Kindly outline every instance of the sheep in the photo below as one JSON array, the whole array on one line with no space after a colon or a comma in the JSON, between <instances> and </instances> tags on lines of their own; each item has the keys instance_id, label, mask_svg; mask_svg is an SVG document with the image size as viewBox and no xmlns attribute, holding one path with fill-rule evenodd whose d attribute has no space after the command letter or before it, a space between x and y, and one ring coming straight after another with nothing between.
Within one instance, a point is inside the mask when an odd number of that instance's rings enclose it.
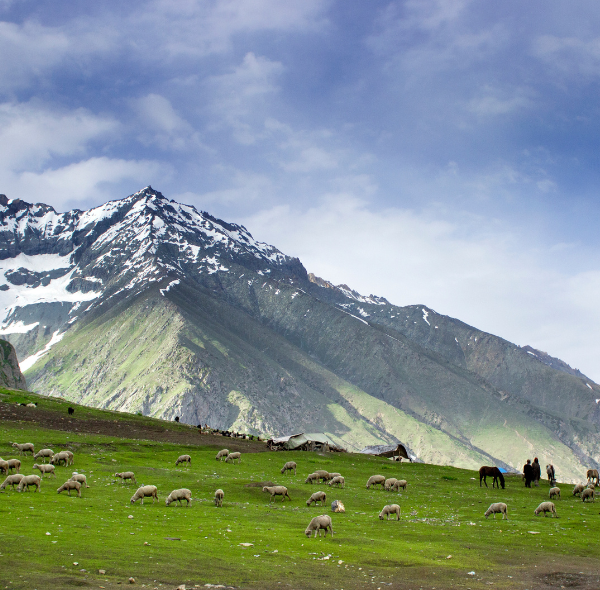
<instances>
[{"instance_id":1,"label":"sheep","mask_svg":"<svg viewBox=\"0 0 600 590\"><path fill-rule=\"evenodd\" d=\"M338 487L342 486L340 487L344 488L345 486L345 479L344 477L340 475L335 477L329 481L327 485L332 486L336 485Z\"/></svg>"},{"instance_id":2,"label":"sheep","mask_svg":"<svg viewBox=\"0 0 600 590\"><path fill-rule=\"evenodd\" d=\"M19 450L19 454L26 454L26 452L31 452L32 456L34 453L34 447L33 443L25 443L21 444L17 443L14 443L11 445Z\"/></svg>"},{"instance_id":3,"label":"sheep","mask_svg":"<svg viewBox=\"0 0 600 590\"><path fill-rule=\"evenodd\" d=\"M81 498L81 485L78 481L68 480L61 486L56 490L59 494L63 491L67 490L70 497L71 490L77 490L77 496Z\"/></svg>"},{"instance_id":4,"label":"sheep","mask_svg":"<svg viewBox=\"0 0 600 590\"><path fill-rule=\"evenodd\" d=\"M54 465L44 464L38 465L40 464L34 464L32 469L37 469L40 471L42 478L45 473L52 474L55 478L56 476L55 469Z\"/></svg>"},{"instance_id":5,"label":"sheep","mask_svg":"<svg viewBox=\"0 0 600 590\"><path fill-rule=\"evenodd\" d=\"M90 487L87 483L87 479L85 475L84 474L80 474L74 471L70 480L75 481L77 481L82 484L85 488L89 488Z\"/></svg>"},{"instance_id":6,"label":"sheep","mask_svg":"<svg viewBox=\"0 0 600 590\"><path fill-rule=\"evenodd\" d=\"M134 482L133 483L137 485L137 482L135 478L134 473L130 471L125 471L127 472L121 472L115 473L115 477L118 477L122 479L122 483L125 483L125 480L130 479Z\"/></svg>"},{"instance_id":7,"label":"sheep","mask_svg":"<svg viewBox=\"0 0 600 590\"><path fill-rule=\"evenodd\" d=\"M385 477L381 475L374 475L369 478L366 487L368 490L371 486L380 485L383 487L385 482Z\"/></svg>"},{"instance_id":8,"label":"sheep","mask_svg":"<svg viewBox=\"0 0 600 590\"><path fill-rule=\"evenodd\" d=\"M26 407L32 408L36 408L38 404L34 403L31 402L26 404Z\"/></svg>"},{"instance_id":9,"label":"sheep","mask_svg":"<svg viewBox=\"0 0 600 590\"><path fill-rule=\"evenodd\" d=\"M6 461L0 458L0 472L7 474L9 473L9 465L8 461Z\"/></svg>"},{"instance_id":10,"label":"sheep","mask_svg":"<svg viewBox=\"0 0 600 590\"><path fill-rule=\"evenodd\" d=\"M389 520L389 514L397 514L397 520L401 519L400 518L400 514L401 510L399 505L395 504L390 505L386 505L382 510L379 515L379 520L383 520L384 516L386 516L386 520Z\"/></svg>"},{"instance_id":11,"label":"sheep","mask_svg":"<svg viewBox=\"0 0 600 590\"><path fill-rule=\"evenodd\" d=\"M329 472L327 475L327 481L329 481L334 478L336 477L340 477L341 475L340 473L334 472L333 473Z\"/></svg>"},{"instance_id":12,"label":"sheep","mask_svg":"<svg viewBox=\"0 0 600 590\"><path fill-rule=\"evenodd\" d=\"M573 490L572 494L573 496L580 495L583 491L585 488L586 487L582 484L576 484Z\"/></svg>"},{"instance_id":13,"label":"sheep","mask_svg":"<svg viewBox=\"0 0 600 590\"><path fill-rule=\"evenodd\" d=\"M555 506L553 502L546 501L539 504L539 506L535 509L534 513L537 517L543 511L545 518L548 512L552 513L556 518L557 516Z\"/></svg>"},{"instance_id":14,"label":"sheep","mask_svg":"<svg viewBox=\"0 0 600 590\"><path fill-rule=\"evenodd\" d=\"M593 503L595 500L595 493L594 489L592 489L586 488L581 494L581 498L584 503L586 499L591 498Z\"/></svg>"},{"instance_id":15,"label":"sheep","mask_svg":"<svg viewBox=\"0 0 600 590\"><path fill-rule=\"evenodd\" d=\"M13 475L9 475L0 486L0 490L5 489L8 485L12 485L11 486L14 491L14 486L15 484L19 484L22 479L25 476L21 474L15 474Z\"/></svg>"},{"instance_id":16,"label":"sheep","mask_svg":"<svg viewBox=\"0 0 600 590\"><path fill-rule=\"evenodd\" d=\"M586 487L589 489L595 489L596 485L595 483L591 482L589 483L588 483Z\"/></svg>"},{"instance_id":17,"label":"sheep","mask_svg":"<svg viewBox=\"0 0 600 590\"><path fill-rule=\"evenodd\" d=\"M54 454L50 460L50 463L54 465L60 465L63 461L66 466L72 465L74 462L73 458L74 456L72 452L68 451L61 451L61 452Z\"/></svg>"},{"instance_id":18,"label":"sheep","mask_svg":"<svg viewBox=\"0 0 600 590\"><path fill-rule=\"evenodd\" d=\"M220 507L223 505L224 493L222 489L218 489L215 491L214 498L215 506Z\"/></svg>"},{"instance_id":19,"label":"sheep","mask_svg":"<svg viewBox=\"0 0 600 590\"><path fill-rule=\"evenodd\" d=\"M321 491L320 491L313 493L310 497L306 502L307 506L309 506L314 502L316 507L317 503L317 502L321 502L321 506L324 506L324 504L326 500L326 493Z\"/></svg>"},{"instance_id":20,"label":"sheep","mask_svg":"<svg viewBox=\"0 0 600 590\"><path fill-rule=\"evenodd\" d=\"M508 520L507 511L507 504L500 502L496 503L492 503L489 507L484 514L486 520L492 513L495 520L495 513L502 513L502 519Z\"/></svg>"},{"instance_id":21,"label":"sheep","mask_svg":"<svg viewBox=\"0 0 600 590\"><path fill-rule=\"evenodd\" d=\"M405 492L407 485L407 481L405 480L398 480L392 485L392 490L395 491L399 492L400 488L402 488Z\"/></svg>"},{"instance_id":22,"label":"sheep","mask_svg":"<svg viewBox=\"0 0 600 590\"><path fill-rule=\"evenodd\" d=\"M223 459L228 457L229 453L229 450L227 449L222 449L222 450L218 452L216 456L216 460L224 461L223 460Z\"/></svg>"},{"instance_id":23,"label":"sheep","mask_svg":"<svg viewBox=\"0 0 600 590\"><path fill-rule=\"evenodd\" d=\"M314 481L318 482L320 478L318 474L315 472L310 474L309 474L306 480L305 479L305 483L309 483L312 485Z\"/></svg>"},{"instance_id":24,"label":"sheep","mask_svg":"<svg viewBox=\"0 0 600 590\"><path fill-rule=\"evenodd\" d=\"M22 492L23 488L26 488L26 491L29 491L29 486L34 485L36 486L36 491L39 492L40 490L40 486L41 480L40 476L36 475L29 475L23 477L20 481L18 485L17 491Z\"/></svg>"},{"instance_id":25,"label":"sheep","mask_svg":"<svg viewBox=\"0 0 600 590\"><path fill-rule=\"evenodd\" d=\"M17 459L10 459L6 462L8 463L8 468L9 470L16 469L16 473L20 473L21 461Z\"/></svg>"},{"instance_id":26,"label":"sheep","mask_svg":"<svg viewBox=\"0 0 600 590\"><path fill-rule=\"evenodd\" d=\"M166 499L166 506L169 506L172 502L177 501L181 507L181 501L186 500L188 508L191 500L192 500L191 495L191 490L183 488L172 491Z\"/></svg>"},{"instance_id":27,"label":"sheep","mask_svg":"<svg viewBox=\"0 0 600 590\"><path fill-rule=\"evenodd\" d=\"M297 465L294 461L287 461L283 467L282 466L281 473L283 474L287 472L292 470L294 471L294 475L296 475L296 471Z\"/></svg>"},{"instance_id":28,"label":"sheep","mask_svg":"<svg viewBox=\"0 0 600 590\"><path fill-rule=\"evenodd\" d=\"M389 478L385 480L384 484L384 488L386 491L390 491L390 490L397 480L396 478Z\"/></svg>"},{"instance_id":29,"label":"sheep","mask_svg":"<svg viewBox=\"0 0 600 590\"><path fill-rule=\"evenodd\" d=\"M175 464L176 467L179 463L187 463L191 465L191 456L189 455L183 455L179 456Z\"/></svg>"},{"instance_id":30,"label":"sheep","mask_svg":"<svg viewBox=\"0 0 600 590\"><path fill-rule=\"evenodd\" d=\"M586 475L588 482L592 482L595 480L596 484L598 484L599 480L599 474L597 469L588 469Z\"/></svg>"},{"instance_id":31,"label":"sheep","mask_svg":"<svg viewBox=\"0 0 600 590\"><path fill-rule=\"evenodd\" d=\"M34 455L33 459L43 458L43 459L45 463L47 458L50 458L56 453L51 449L47 448L39 451Z\"/></svg>"},{"instance_id":32,"label":"sheep","mask_svg":"<svg viewBox=\"0 0 600 590\"><path fill-rule=\"evenodd\" d=\"M241 453L239 452L233 452L235 453L230 453L224 461L228 463L231 462L235 463L236 458L238 461L238 463L241 462Z\"/></svg>"},{"instance_id":33,"label":"sheep","mask_svg":"<svg viewBox=\"0 0 600 590\"><path fill-rule=\"evenodd\" d=\"M551 499L556 496L560 499L560 493L561 495L560 488L556 487L552 487L549 491L549 498Z\"/></svg>"},{"instance_id":34,"label":"sheep","mask_svg":"<svg viewBox=\"0 0 600 590\"><path fill-rule=\"evenodd\" d=\"M328 529L331 531L331 536L333 537L332 521L330 515L321 515L313 518L310 522L305 531L305 535L310 538L314 531L314 536L321 535L321 530L325 529L325 537L326 537Z\"/></svg>"},{"instance_id":35,"label":"sheep","mask_svg":"<svg viewBox=\"0 0 600 590\"><path fill-rule=\"evenodd\" d=\"M141 499L141 503L143 506L144 498L147 497L153 497L153 505L155 500L159 502L157 491L157 487L153 485L146 485L138 488L130 500L131 504L133 504L139 499Z\"/></svg>"},{"instance_id":36,"label":"sheep","mask_svg":"<svg viewBox=\"0 0 600 590\"><path fill-rule=\"evenodd\" d=\"M313 473L316 473L320 479L324 482L328 480L329 476L329 472L325 470L317 470Z\"/></svg>"},{"instance_id":37,"label":"sheep","mask_svg":"<svg viewBox=\"0 0 600 590\"><path fill-rule=\"evenodd\" d=\"M291 501L291 497L289 496L287 488L284 486L265 486L261 491L270 493L270 502L273 501L276 495L282 495L282 503L286 497Z\"/></svg>"}]
</instances>

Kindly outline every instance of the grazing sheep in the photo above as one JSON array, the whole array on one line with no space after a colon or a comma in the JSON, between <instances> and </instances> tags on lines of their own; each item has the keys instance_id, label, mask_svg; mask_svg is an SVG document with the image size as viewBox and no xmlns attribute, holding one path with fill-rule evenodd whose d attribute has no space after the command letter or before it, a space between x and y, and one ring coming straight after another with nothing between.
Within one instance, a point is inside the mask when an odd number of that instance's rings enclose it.
<instances>
[{"instance_id":1,"label":"grazing sheep","mask_svg":"<svg viewBox=\"0 0 600 590\"><path fill-rule=\"evenodd\" d=\"M316 507L317 503L317 502L321 502L321 506L324 506L324 504L326 500L326 493L321 491L317 492L313 493L307 501L306 503L308 507L309 506L314 502Z\"/></svg>"},{"instance_id":2,"label":"grazing sheep","mask_svg":"<svg viewBox=\"0 0 600 590\"><path fill-rule=\"evenodd\" d=\"M583 484L576 484L573 490L572 495L577 496L575 495L579 495L584 491L585 487Z\"/></svg>"},{"instance_id":3,"label":"grazing sheep","mask_svg":"<svg viewBox=\"0 0 600 590\"><path fill-rule=\"evenodd\" d=\"M385 482L385 477L381 475L374 475L369 478L366 487L368 490L371 486L380 485L383 487Z\"/></svg>"},{"instance_id":4,"label":"grazing sheep","mask_svg":"<svg viewBox=\"0 0 600 590\"><path fill-rule=\"evenodd\" d=\"M291 501L291 497L289 496L287 488L284 486L265 486L262 490L263 492L267 492L271 494L270 497L270 501L273 501L276 495L282 495L282 503L286 497Z\"/></svg>"},{"instance_id":5,"label":"grazing sheep","mask_svg":"<svg viewBox=\"0 0 600 590\"><path fill-rule=\"evenodd\" d=\"M8 468L9 470L16 469L17 474L18 473L20 472L21 462L19 459L10 459L6 462L8 463Z\"/></svg>"},{"instance_id":6,"label":"grazing sheep","mask_svg":"<svg viewBox=\"0 0 600 590\"><path fill-rule=\"evenodd\" d=\"M17 443L14 443L11 445L19 450L19 454L25 454L30 451L33 456L34 454L34 447L33 443L25 443L21 444Z\"/></svg>"},{"instance_id":7,"label":"grazing sheep","mask_svg":"<svg viewBox=\"0 0 600 590\"><path fill-rule=\"evenodd\" d=\"M320 479L324 482L325 482L328 480L329 476L329 472L325 470L317 470L313 473L316 473Z\"/></svg>"},{"instance_id":8,"label":"grazing sheep","mask_svg":"<svg viewBox=\"0 0 600 590\"><path fill-rule=\"evenodd\" d=\"M25 476L21 474L16 474L12 475L9 475L0 486L0 490L1 490L5 489L8 485L12 485L11 486L14 491L14 486L15 484L19 484L22 479Z\"/></svg>"},{"instance_id":9,"label":"grazing sheep","mask_svg":"<svg viewBox=\"0 0 600 590\"><path fill-rule=\"evenodd\" d=\"M317 472L308 475L307 480L306 478L305 483L310 483L312 486L313 482L318 482L320 478Z\"/></svg>"},{"instance_id":10,"label":"grazing sheep","mask_svg":"<svg viewBox=\"0 0 600 590\"><path fill-rule=\"evenodd\" d=\"M296 471L297 465L294 461L289 461L284 464L284 465L281 470L282 475L283 474L287 472L292 470L294 471L294 475L296 475Z\"/></svg>"},{"instance_id":11,"label":"grazing sheep","mask_svg":"<svg viewBox=\"0 0 600 590\"><path fill-rule=\"evenodd\" d=\"M222 449L222 450L218 452L216 456L216 460L224 461L223 460L223 459L228 457L229 453L229 450L227 449Z\"/></svg>"},{"instance_id":12,"label":"grazing sheep","mask_svg":"<svg viewBox=\"0 0 600 590\"><path fill-rule=\"evenodd\" d=\"M55 469L54 465L46 464L34 464L32 469L38 469L41 473L42 478L43 476L45 473L52 474L55 478L56 476Z\"/></svg>"},{"instance_id":13,"label":"grazing sheep","mask_svg":"<svg viewBox=\"0 0 600 590\"><path fill-rule=\"evenodd\" d=\"M57 493L61 493L63 491L67 490L70 497L71 490L77 490L77 496L81 498L81 485L78 481L68 480L61 486L57 489Z\"/></svg>"},{"instance_id":14,"label":"grazing sheep","mask_svg":"<svg viewBox=\"0 0 600 590\"><path fill-rule=\"evenodd\" d=\"M553 502L546 501L539 504L539 506L535 509L534 513L536 516L543 512L546 518L548 512L552 513L556 518L557 516L555 506Z\"/></svg>"},{"instance_id":15,"label":"grazing sheep","mask_svg":"<svg viewBox=\"0 0 600 590\"><path fill-rule=\"evenodd\" d=\"M84 474L80 474L76 472L73 472L72 476L70 479L73 481L77 481L82 484L85 488L89 488L90 487L87 483L87 479L85 475Z\"/></svg>"},{"instance_id":16,"label":"grazing sheep","mask_svg":"<svg viewBox=\"0 0 600 590\"><path fill-rule=\"evenodd\" d=\"M29 490L29 486L34 485L36 486L36 491L39 492L40 490L40 486L41 480L40 476L36 475L29 475L23 477L20 481L18 485L17 491L21 492L25 487L27 492Z\"/></svg>"},{"instance_id":17,"label":"grazing sheep","mask_svg":"<svg viewBox=\"0 0 600 590\"><path fill-rule=\"evenodd\" d=\"M507 504L500 502L498 503L492 503L489 507L484 514L486 520L492 513L495 520L495 513L502 513L502 519L508 520L507 511Z\"/></svg>"},{"instance_id":18,"label":"grazing sheep","mask_svg":"<svg viewBox=\"0 0 600 590\"><path fill-rule=\"evenodd\" d=\"M594 489L592 489L586 488L581 494L581 498L584 503L588 498L591 498L593 503L595 500L595 493Z\"/></svg>"},{"instance_id":19,"label":"grazing sheep","mask_svg":"<svg viewBox=\"0 0 600 590\"><path fill-rule=\"evenodd\" d=\"M187 463L191 465L191 456L189 455L183 455L179 456L175 464L176 467L179 463Z\"/></svg>"},{"instance_id":20,"label":"grazing sheep","mask_svg":"<svg viewBox=\"0 0 600 590\"><path fill-rule=\"evenodd\" d=\"M35 454L33 458L35 459L39 458L43 458L44 462L46 462L46 458L51 459L54 454L55 454L53 450L48 448L39 451Z\"/></svg>"},{"instance_id":21,"label":"grazing sheep","mask_svg":"<svg viewBox=\"0 0 600 590\"><path fill-rule=\"evenodd\" d=\"M137 482L135 478L134 473L130 471L126 471L126 472L115 473L115 476L120 478L122 479L122 483L125 483L125 480L130 479L137 485Z\"/></svg>"},{"instance_id":22,"label":"grazing sheep","mask_svg":"<svg viewBox=\"0 0 600 590\"><path fill-rule=\"evenodd\" d=\"M386 505L382 510L379 515L379 520L383 520L384 516L386 516L386 520L389 520L389 514L397 514L397 520L401 519L400 518L400 514L401 510L399 505L395 504L390 505Z\"/></svg>"},{"instance_id":23,"label":"grazing sheep","mask_svg":"<svg viewBox=\"0 0 600 590\"><path fill-rule=\"evenodd\" d=\"M181 501L186 500L188 508L191 500L192 500L191 495L191 490L183 488L172 491L169 495L166 500L166 506L169 506L172 502L177 501L181 507Z\"/></svg>"},{"instance_id":24,"label":"grazing sheep","mask_svg":"<svg viewBox=\"0 0 600 590\"><path fill-rule=\"evenodd\" d=\"M235 453L230 453L225 460L227 463L231 462L235 463L235 460L238 460L238 463L241 462L241 453L239 452L233 452Z\"/></svg>"},{"instance_id":25,"label":"grazing sheep","mask_svg":"<svg viewBox=\"0 0 600 590\"><path fill-rule=\"evenodd\" d=\"M0 458L0 472L7 474L8 474L9 470L9 465L8 461L6 461Z\"/></svg>"},{"instance_id":26,"label":"grazing sheep","mask_svg":"<svg viewBox=\"0 0 600 590\"><path fill-rule=\"evenodd\" d=\"M327 481L329 481L334 478L336 477L340 477L341 475L340 473L334 472L333 473L329 472L327 475Z\"/></svg>"},{"instance_id":27,"label":"grazing sheep","mask_svg":"<svg viewBox=\"0 0 600 590\"><path fill-rule=\"evenodd\" d=\"M393 484L392 489L392 491L397 491L398 493L401 487L405 492L407 485L407 480L398 480Z\"/></svg>"},{"instance_id":28,"label":"grazing sheep","mask_svg":"<svg viewBox=\"0 0 600 590\"><path fill-rule=\"evenodd\" d=\"M159 502L157 491L157 487L153 485L146 485L139 487L130 500L131 504L133 504L139 499L141 499L141 504L143 505L145 497L153 497L153 505L155 500Z\"/></svg>"},{"instance_id":29,"label":"grazing sheep","mask_svg":"<svg viewBox=\"0 0 600 590\"><path fill-rule=\"evenodd\" d=\"M72 465L74 462L73 456L74 457L73 453L69 451L61 451L61 452L54 454L50 460L50 463L54 465L60 465L63 461L66 466Z\"/></svg>"},{"instance_id":30,"label":"grazing sheep","mask_svg":"<svg viewBox=\"0 0 600 590\"><path fill-rule=\"evenodd\" d=\"M305 535L310 538L314 531L314 536L321 535L321 530L325 529L325 537L326 537L328 529L331 531L331 536L333 536L332 521L330 516L326 515L321 515L313 518L310 522L305 531Z\"/></svg>"},{"instance_id":31,"label":"grazing sheep","mask_svg":"<svg viewBox=\"0 0 600 590\"><path fill-rule=\"evenodd\" d=\"M389 478L385 480L384 484L384 488L386 491L390 491L390 490L397 480L396 478Z\"/></svg>"},{"instance_id":32,"label":"grazing sheep","mask_svg":"<svg viewBox=\"0 0 600 590\"><path fill-rule=\"evenodd\" d=\"M586 487L589 489L595 489L596 485L592 482L591 482L589 483L588 483Z\"/></svg>"},{"instance_id":33,"label":"grazing sheep","mask_svg":"<svg viewBox=\"0 0 600 590\"><path fill-rule=\"evenodd\" d=\"M222 489L217 489L214 495L214 501L216 506L218 507L222 507L223 503L224 495L224 493Z\"/></svg>"},{"instance_id":34,"label":"grazing sheep","mask_svg":"<svg viewBox=\"0 0 600 590\"><path fill-rule=\"evenodd\" d=\"M342 486L340 487L344 488L345 486L345 479L344 477L340 475L335 477L329 481L327 485L332 486L336 485L338 487Z\"/></svg>"},{"instance_id":35,"label":"grazing sheep","mask_svg":"<svg viewBox=\"0 0 600 590\"><path fill-rule=\"evenodd\" d=\"M556 496L560 499L560 497L561 491L560 493L560 488L556 487L554 487L549 490L549 498L551 499Z\"/></svg>"},{"instance_id":36,"label":"grazing sheep","mask_svg":"<svg viewBox=\"0 0 600 590\"><path fill-rule=\"evenodd\" d=\"M588 469L587 472L586 476L587 476L588 483L593 482L595 479L595 483L598 484L599 482L599 474L597 469Z\"/></svg>"}]
</instances>

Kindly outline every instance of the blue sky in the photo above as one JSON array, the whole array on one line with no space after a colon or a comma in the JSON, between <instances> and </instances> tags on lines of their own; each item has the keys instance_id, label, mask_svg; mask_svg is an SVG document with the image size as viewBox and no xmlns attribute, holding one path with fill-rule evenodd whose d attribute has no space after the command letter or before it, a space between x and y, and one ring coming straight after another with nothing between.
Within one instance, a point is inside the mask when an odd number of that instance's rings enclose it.
<instances>
[{"instance_id":1,"label":"blue sky","mask_svg":"<svg viewBox=\"0 0 600 590\"><path fill-rule=\"evenodd\" d=\"M126 196L149 184L171 198L245 225L258 238L302 259L308 270L336 283L345 283L363 293L381 295L398 304L422 303L521 345L530 344L563 359L600 382L600 308L600 246L598 241L600 129L600 15L596 2L428 0L397 1L317 0L178 1L117 2L0 0L0 191L10 197L51 204L59 211L88 207Z\"/></svg>"}]
</instances>

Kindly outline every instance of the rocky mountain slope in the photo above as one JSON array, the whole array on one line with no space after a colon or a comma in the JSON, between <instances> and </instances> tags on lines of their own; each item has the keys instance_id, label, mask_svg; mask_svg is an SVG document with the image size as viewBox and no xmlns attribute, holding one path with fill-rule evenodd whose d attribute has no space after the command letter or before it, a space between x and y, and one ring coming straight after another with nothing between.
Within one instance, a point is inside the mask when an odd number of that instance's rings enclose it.
<instances>
[{"instance_id":1,"label":"rocky mountain slope","mask_svg":"<svg viewBox=\"0 0 600 590\"><path fill-rule=\"evenodd\" d=\"M5 387L11 389L26 389L26 380L20 369L16 353L14 348L8 341L0 339L0 387Z\"/></svg>"},{"instance_id":2,"label":"rocky mountain slope","mask_svg":"<svg viewBox=\"0 0 600 590\"><path fill-rule=\"evenodd\" d=\"M0 309L5 309L0 334L14 344L33 390L96 406L123 410L258 433L287 434L301 430L324 431L350 449L400 440L421 460L472 467L488 463L520 468L526 458L537 454L543 464L552 461L565 478L580 478L583 470L600 462L600 387L559 360L528 347L522 348L422 306L396 307L381 297L365 296L307 273L300 261L254 239L246 229L169 200L149 187L133 195L85 212L56 213L50 206L0 198Z\"/></svg>"}]
</instances>

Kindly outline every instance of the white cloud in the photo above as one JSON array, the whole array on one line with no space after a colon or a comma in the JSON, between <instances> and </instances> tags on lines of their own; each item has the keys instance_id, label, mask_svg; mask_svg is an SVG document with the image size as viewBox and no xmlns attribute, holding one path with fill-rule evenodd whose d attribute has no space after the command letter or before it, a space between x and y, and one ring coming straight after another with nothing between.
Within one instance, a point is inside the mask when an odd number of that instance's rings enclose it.
<instances>
[{"instance_id":1,"label":"white cloud","mask_svg":"<svg viewBox=\"0 0 600 590\"><path fill-rule=\"evenodd\" d=\"M539 35L532 44L532 54L546 63L548 67L555 71L559 71L565 76L572 79L583 76L586 81L590 77L598 77L600 73L600 37L587 40L580 37L560 37L552 35Z\"/></svg>"}]
</instances>

